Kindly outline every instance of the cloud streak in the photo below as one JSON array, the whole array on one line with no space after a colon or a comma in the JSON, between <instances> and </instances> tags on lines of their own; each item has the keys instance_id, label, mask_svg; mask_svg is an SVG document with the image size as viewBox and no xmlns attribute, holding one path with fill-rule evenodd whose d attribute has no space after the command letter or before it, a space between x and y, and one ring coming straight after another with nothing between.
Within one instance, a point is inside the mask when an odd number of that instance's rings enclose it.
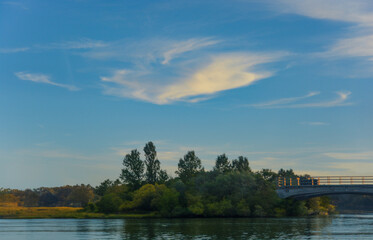
<instances>
[{"instance_id":1,"label":"cloud streak","mask_svg":"<svg viewBox=\"0 0 373 240\"><path fill-rule=\"evenodd\" d=\"M348 106L353 104L347 101L352 92L346 91L340 91L335 93L338 95L335 99L323 101L313 102L304 102L304 100L311 98L320 94L319 92L311 92L305 96L288 98L284 98L261 103L246 105L249 107L264 109L293 108L323 108L343 106Z\"/></svg>"},{"instance_id":2,"label":"cloud streak","mask_svg":"<svg viewBox=\"0 0 373 240\"><path fill-rule=\"evenodd\" d=\"M331 152L323 154L328 157L340 160L373 160L373 152L346 152L348 153L344 152L342 153L340 152Z\"/></svg>"},{"instance_id":3,"label":"cloud streak","mask_svg":"<svg viewBox=\"0 0 373 240\"><path fill-rule=\"evenodd\" d=\"M177 76L161 81L157 79L158 73L149 71L149 74L143 75L143 71L130 70L124 69L115 71L112 76L106 77L101 77L101 81L104 82L104 93L121 97L137 99L157 104L168 104L179 101L191 102L193 103L202 101L211 98L216 94L223 91L247 86L261 79L271 76L272 72L258 71L254 68L258 65L275 61L279 56L273 55L242 53L232 53L228 54L221 54L212 56L205 61L209 62L204 66L199 68L195 67L190 70L189 73L183 76ZM176 64L176 70L180 72L183 70Z\"/></svg>"},{"instance_id":4,"label":"cloud streak","mask_svg":"<svg viewBox=\"0 0 373 240\"><path fill-rule=\"evenodd\" d=\"M30 49L28 47L24 47L22 48L0 48L0 53L13 53L24 52Z\"/></svg>"},{"instance_id":5,"label":"cloud streak","mask_svg":"<svg viewBox=\"0 0 373 240\"><path fill-rule=\"evenodd\" d=\"M346 37L338 40L328 48L330 49L325 52L317 54L326 57L367 57L371 62L373 59L373 46L372 42L373 38L373 2L368 0L357 0L353 1L345 0L305 0L301 1L287 0L282 0L276 3L277 10L286 13L293 13L312 18L352 23L355 26L349 30Z\"/></svg>"},{"instance_id":6,"label":"cloud streak","mask_svg":"<svg viewBox=\"0 0 373 240\"><path fill-rule=\"evenodd\" d=\"M168 50L163 53L164 61L163 59L162 64L167 64L174 58L181 55L181 54L185 53L205 47L209 46L214 45L220 42L220 41L212 39L213 38L193 38L195 39L191 39L177 43L173 44L173 46Z\"/></svg>"},{"instance_id":7,"label":"cloud streak","mask_svg":"<svg viewBox=\"0 0 373 240\"><path fill-rule=\"evenodd\" d=\"M82 38L75 41L66 41L48 44L43 46L39 45L35 46L38 48L47 49L76 49L74 50L81 49L90 49L101 48L109 46L109 43L107 43L103 41L98 40L94 40L87 38Z\"/></svg>"},{"instance_id":8,"label":"cloud streak","mask_svg":"<svg viewBox=\"0 0 373 240\"><path fill-rule=\"evenodd\" d=\"M53 85L58 87L65 88L71 91L75 91L79 90L76 86L64 84L62 84L51 81L49 76L47 75L36 73L17 72L15 74L19 79L33 82L46 84Z\"/></svg>"}]
</instances>

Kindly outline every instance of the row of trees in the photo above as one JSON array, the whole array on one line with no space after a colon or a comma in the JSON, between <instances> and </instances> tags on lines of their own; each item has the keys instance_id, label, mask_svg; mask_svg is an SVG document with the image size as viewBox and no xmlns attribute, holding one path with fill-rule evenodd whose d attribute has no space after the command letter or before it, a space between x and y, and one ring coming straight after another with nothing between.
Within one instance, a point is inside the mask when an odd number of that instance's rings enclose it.
<instances>
[{"instance_id":1,"label":"row of trees","mask_svg":"<svg viewBox=\"0 0 373 240\"><path fill-rule=\"evenodd\" d=\"M166 171L160 168L160 162L157 157L156 148L152 142L148 142L144 147L145 159L143 162L140 158L140 153L136 149L131 151L131 153L125 156L123 162L124 167L122 170L120 177L124 183L128 185L133 189L137 189L144 183L152 184L159 183L163 183L168 180L168 176Z\"/></svg>"},{"instance_id":2,"label":"row of trees","mask_svg":"<svg viewBox=\"0 0 373 240\"><path fill-rule=\"evenodd\" d=\"M216 158L215 167L210 171L206 171L194 151L189 151L179 161L176 173L177 177L173 178L168 177L166 172L161 169L154 144L150 142L144 146L145 160L140 160L140 154L137 150L133 150L124 157L122 173L117 181L106 180L95 188L95 193L100 196L100 200L90 204L87 210L108 213L122 212L127 213L145 213L154 212L166 216L202 216L206 217L219 216L229 217L238 216L252 216L256 217L269 216L297 216L311 214L327 214L335 208L330 204L328 198L316 198L306 201L284 200L279 198L275 191L276 180L278 176L297 177L292 170L281 170L277 173L267 169L255 172L251 170L248 159L242 156L230 161L224 153Z\"/></svg>"},{"instance_id":3,"label":"row of trees","mask_svg":"<svg viewBox=\"0 0 373 240\"><path fill-rule=\"evenodd\" d=\"M94 188L89 185L81 185L21 190L0 189L0 206L10 204L29 207L44 206L52 207L57 206L64 206L85 207L85 211L109 213L152 213L169 217L238 217L289 216L297 216L313 214L328 214L334 210L334 206L330 204L329 199L325 197L302 201L280 199L275 192L277 177L299 177L291 170L281 170L276 173L267 168L259 171L254 171L250 168L248 158L241 156L231 162L225 154L217 156L213 169L209 171L205 170L200 159L193 150L188 152L179 160L175 178L170 178L165 171L161 169L160 162L157 157L156 148L152 142L148 142L143 149L145 158L141 159L139 151L133 150L123 158L123 165L119 177L115 180L107 179Z\"/></svg>"},{"instance_id":4,"label":"row of trees","mask_svg":"<svg viewBox=\"0 0 373 240\"><path fill-rule=\"evenodd\" d=\"M22 190L10 189L0 189L0 206L14 206L37 207L47 207L68 206L77 207L86 206L90 202L95 201L94 188L89 185L83 185L67 186L49 188L43 187L31 190L31 189Z\"/></svg>"}]
</instances>

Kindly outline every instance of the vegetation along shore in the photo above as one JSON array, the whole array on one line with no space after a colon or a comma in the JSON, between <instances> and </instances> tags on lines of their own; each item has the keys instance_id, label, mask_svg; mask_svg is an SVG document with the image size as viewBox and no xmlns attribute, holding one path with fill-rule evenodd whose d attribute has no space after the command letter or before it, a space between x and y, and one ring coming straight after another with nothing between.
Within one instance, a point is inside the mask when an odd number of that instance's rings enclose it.
<instances>
[{"instance_id":1,"label":"vegetation along shore","mask_svg":"<svg viewBox=\"0 0 373 240\"><path fill-rule=\"evenodd\" d=\"M242 156L230 161L225 154L217 156L214 168L209 171L205 170L194 151L189 151L179 160L178 169L174 178L169 177L166 171L161 169L155 146L152 142L148 142L143 149L145 160L141 159L139 150L134 149L123 158L123 167L119 176L116 180L106 179L99 186L81 185L20 190L10 189L0 189L0 218L115 218L138 217L275 217L321 215L328 215L336 211L328 197L320 197L302 201L287 199L280 199L275 192L276 186L276 180L279 176L284 177L298 177L292 170L281 170L274 172L269 169L263 169L257 172L251 169L247 158Z\"/></svg>"}]
</instances>

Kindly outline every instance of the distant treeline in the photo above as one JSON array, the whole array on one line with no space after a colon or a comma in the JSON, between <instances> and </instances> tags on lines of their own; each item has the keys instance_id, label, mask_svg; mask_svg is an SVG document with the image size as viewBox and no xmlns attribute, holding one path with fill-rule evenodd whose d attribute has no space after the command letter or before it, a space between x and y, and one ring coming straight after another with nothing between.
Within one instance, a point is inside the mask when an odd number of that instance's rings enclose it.
<instances>
[{"instance_id":1,"label":"distant treeline","mask_svg":"<svg viewBox=\"0 0 373 240\"><path fill-rule=\"evenodd\" d=\"M3 198L13 198L17 202L25 206L84 206L87 212L116 213L147 213L154 212L162 216L171 217L248 217L322 215L326 215L334 211L334 207L327 197L315 198L306 201L288 200L280 199L275 192L277 177L301 177L290 170L281 170L276 173L267 168L259 171L251 171L247 157L241 156L231 162L225 154L217 156L214 168L206 172L194 151L189 151L179 161L175 179L170 177L166 171L161 169L155 146L151 141L144 146L144 160L140 156L140 152L135 149L124 157L122 170L118 179L114 180L107 179L98 186L94 188L88 185L80 185L55 188L43 188L22 191L16 190L0 190L0 205Z\"/></svg>"},{"instance_id":2,"label":"distant treeline","mask_svg":"<svg viewBox=\"0 0 373 240\"><path fill-rule=\"evenodd\" d=\"M59 207L64 206L79 207L86 206L90 202L94 201L95 197L94 188L89 185L77 185L73 186L68 186L48 188L44 187L39 188L31 190L31 189L22 190L6 189L0 189L0 206L13 206L36 207Z\"/></svg>"}]
</instances>

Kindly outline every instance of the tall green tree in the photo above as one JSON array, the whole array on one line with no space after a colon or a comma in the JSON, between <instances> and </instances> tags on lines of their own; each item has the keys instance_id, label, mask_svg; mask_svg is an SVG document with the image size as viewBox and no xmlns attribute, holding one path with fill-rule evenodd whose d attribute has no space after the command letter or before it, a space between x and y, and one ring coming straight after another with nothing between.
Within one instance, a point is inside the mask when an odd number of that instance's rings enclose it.
<instances>
[{"instance_id":1,"label":"tall green tree","mask_svg":"<svg viewBox=\"0 0 373 240\"><path fill-rule=\"evenodd\" d=\"M184 157L179 160L178 166L178 170L175 172L180 178L183 182L186 182L197 173L202 171L201 160L196 156L194 151L189 151Z\"/></svg>"},{"instance_id":2,"label":"tall green tree","mask_svg":"<svg viewBox=\"0 0 373 240\"><path fill-rule=\"evenodd\" d=\"M169 180L169 177L166 171L164 170L160 170L159 175L157 181L158 183L163 184L168 180Z\"/></svg>"},{"instance_id":3,"label":"tall green tree","mask_svg":"<svg viewBox=\"0 0 373 240\"><path fill-rule=\"evenodd\" d=\"M144 173L144 163L140 158L140 153L135 149L136 150L132 150L130 154L128 154L124 157L123 164L124 167L120 176L124 183L128 184L132 189L138 189L141 185L143 179Z\"/></svg>"},{"instance_id":4,"label":"tall green tree","mask_svg":"<svg viewBox=\"0 0 373 240\"><path fill-rule=\"evenodd\" d=\"M242 156L239 156L238 159L233 160L232 162L232 166L234 170L242 172L250 172L251 170L249 166L249 163L247 158Z\"/></svg>"},{"instance_id":5,"label":"tall green tree","mask_svg":"<svg viewBox=\"0 0 373 240\"><path fill-rule=\"evenodd\" d=\"M224 154L220 155L219 155L216 160L214 170L220 172L220 173L224 173L230 171L231 169L231 165L228 159L228 157Z\"/></svg>"},{"instance_id":6,"label":"tall green tree","mask_svg":"<svg viewBox=\"0 0 373 240\"><path fill-rule=\"evenodd\" d=\"M153 143L149 142L145 145L144 149L145 155L145 161L146 169L145 178L146 182L150 184L154 184L157 182L160 172L160 162L157 158L157 154L156 149Z\"/></svg>"},{"instance_id":7,"label":"tall green tree","mask_svg":"<svg viewBox=\"0 0 373 240\"><path fill-rule=\"evenodd\" d=\"M111 179L107 179L105 180L101 183L100 184L100 185L95 187L94 192L96 194L100 196L102 196L106 193L109 188L113 186L113 181L109 180Z\"/></svg>"}]
</instances>

